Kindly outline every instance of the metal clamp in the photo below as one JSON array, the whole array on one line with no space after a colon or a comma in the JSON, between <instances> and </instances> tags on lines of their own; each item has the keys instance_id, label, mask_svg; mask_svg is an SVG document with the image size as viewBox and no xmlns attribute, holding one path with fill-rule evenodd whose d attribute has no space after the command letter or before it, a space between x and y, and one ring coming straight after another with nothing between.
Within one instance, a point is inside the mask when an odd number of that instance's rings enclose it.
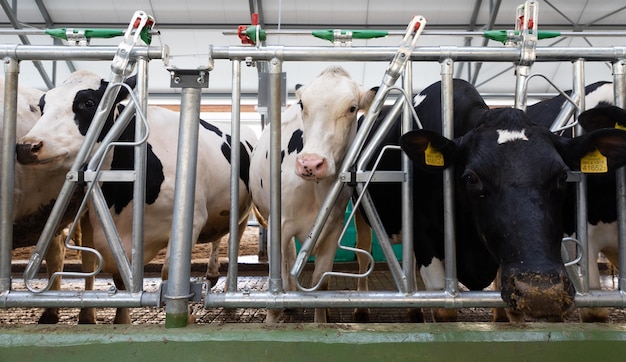
<instances>
[{"instance_id":1,"label":"metal clamp","mask_svg":"<svg viewBox=\"0 0 626 362\"><path fill-rule=\"evenodd\" d=\"M112 72L116 75L125 77L131 74L134 68L135 61L130 59L131 50L143 39L142 34L144 30L153 26L155 22L153 18L141 10L135 12L125 33L123 42L118 46L118 50L112 61L111 68Z\"/></svg>"}]
</instances>

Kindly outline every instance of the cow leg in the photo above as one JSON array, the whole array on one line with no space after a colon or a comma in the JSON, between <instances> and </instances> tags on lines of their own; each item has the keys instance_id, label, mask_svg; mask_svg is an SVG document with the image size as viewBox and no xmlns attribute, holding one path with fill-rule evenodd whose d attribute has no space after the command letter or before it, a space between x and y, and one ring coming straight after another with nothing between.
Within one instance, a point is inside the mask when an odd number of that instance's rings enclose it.
<instances>
[{"instance_id":1,"label":"cow leg","mask_svg":"<svg viewBox=\"0 0 626 362\"><path fill-rule=\"evenodd\" d=\"M211 251L207 267L207 271L205 277L210 282L212 286L216 285L220 275L219 270L220 265L219 258L219 250L220 246L221 238L219 238L210 242L211 246Z\"/></svg>"},{"instance_id":2,"label":"cow leg","mask_svg":"<svg viewBox=\"0 0 626 362\"><path fill-rule=\"evenodd\" d=\"M325 272L332 271L335 256L337 248L337 242L341 233L341 228L336 228L326 233L321 234L317 244L317 248L314 271L312 275L311 285L316 285L320 280L322 276ZM328 308L316 308L314 314L314 323L327 323L329 314ZM329 279L327 276L317 290L329 290ZM342 221L332 217L327 221L327 225L342 225ZM343 212L341 216L343 217Z\"/></svg>"},{"instance_id":3,"label":"cow leg","mask_svg":"<svg viewBox=\"0 0 626 362\"><path fill-rule=\"evenodd\" d=\"M45 257L46 263L46 267L48 278L50 278L53 273L58 271L62 271L65 257L65 249L64 242L65 238L62 233L59 235L55 236L52 240ZM53 308L46 308L40 317L38 324L56 324L59 320L59 307ZM57 277L51 282L50 290L60 290L61 284L61 277Z\"/></svg>"},{"instance_id":4,"label":"cow leg","mask_svg":"<svg viewBox=\"0 0 626 362\"><path fill-rule=\"evenodd\" d=\"M419 271L426 288L426 290L445 290L445 274L443 261L436 258L433 258L428 266L422 266ZM457 320L458 309L441 308L432 308L432 317L435 322L452 322Z\"/></svg>"},{"instance_id":5,"label":"cow leg","mask_svg":"<svg viewBox=\"0 0 626 362\"><path fill-rule=\"evenodd\" d=\"M356 233L356 248L366 251L371 254L372 244L372 238L371 229L365 220L360 210L356 210L354 218ZM369 308L355 308L353 312L353 318L355 322L368 322L370 319L370 312ZM368 268L370 260L367 256L361 253L356 253L359 274L362 274L366 272ZM368 280L367 276L362 278L358 278L357 283L357 291L362 292L366 292L369 290L368 285Z\"/></svg>"},{"instance_id":6,"label":"cow leg","mask_svg":"<svg viewBox=\"0 0 626 362\"><path fill-rule=\"evenodd\" d=\"M80 241L83 246L93 248L93 231L92 226L87 215L84 215L81 219L79 226L80 226L81 234ZM94 253L85 251L81 252L81 271L84 273L93 273L96 268L97 259ZM81 324L96 324L96 309L91 307L87 308L81 308L78 323ZM93 290L95 278L94 276L85 277L85 291ZM77 244L79 242L75 239L74 239Z\"/></svg>"},{"instance_id":7,"label":"cow leg","mask_svg":"<svg viewBox=\"0 0 626 362\"><path fill-rule=\"evenodd\" d=\"M292 265L294 264L296 255L295 244L294 238L289 236L289 231L283 230L281 234L281 272L282 286L284 291L296 291L295 279L290 275L289 271ZM283 310L281 309L267 309L266 323L270 324L278 322L282 314ZM272 240L270 235L268 233L268 240ZM270 252L270 263L272 263L271 256Z\"/></svg>"},{"instance_id":8,"label":"cow leg","mask_svg":"<svg viewBox=\"0 0 626 362\"><path fill-rule=\"evenodd\" d=\"M116 308L116 314L114 320L114 324L130 324L131 322L130 317L130 313L129 308L124 307L122 308ZM112 278L117 289L120 290L126 290L123 280L119 274L112 274Z\"/></svg>"}]
</instances>

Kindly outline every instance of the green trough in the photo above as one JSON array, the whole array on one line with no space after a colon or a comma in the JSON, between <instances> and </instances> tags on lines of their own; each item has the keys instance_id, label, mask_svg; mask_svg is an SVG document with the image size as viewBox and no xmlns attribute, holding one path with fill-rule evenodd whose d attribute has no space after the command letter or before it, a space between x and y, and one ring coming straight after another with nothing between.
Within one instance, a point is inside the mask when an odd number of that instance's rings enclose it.
<instances>
[{"instance_id":1,"label":"green trough","mask_svg":"<svg viewBox=\"0 0 626 362\"><path fill-rule=\"evenodd\" d=\"M169 329L161 325L137 325L127 326L105 325L66 325L52 326L30 325L23 326L7 325L0 326L0 361L148 361L325 361L508 361L626 361L626 324L531 323L518 325L489 323L393 324L312 324L279 324L273 325L253 324L191 325L184 328Z\"/></svg>"}]
</instances>

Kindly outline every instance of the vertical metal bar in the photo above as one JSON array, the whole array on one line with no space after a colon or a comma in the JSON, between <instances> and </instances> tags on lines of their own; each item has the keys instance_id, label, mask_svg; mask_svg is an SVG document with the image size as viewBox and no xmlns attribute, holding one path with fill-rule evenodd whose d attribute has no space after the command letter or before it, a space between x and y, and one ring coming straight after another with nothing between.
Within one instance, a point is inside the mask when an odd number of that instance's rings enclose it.
<instances>
[{"instance_id":1,"label":"vertical metal bar","mask_svg":"<svg viewBox=\"0 0 626 362\"><path fill-rule=\"evenodd\" d=\"M408 288L406 292L413 292L415 289L415 261L413 247L414 247L413 220L413 164L405 153L401 151L402 163L402 169L406 175L405 182L402 183L402 248L402 266ZM403 87L410 97L410 103L406 103L403 109L402 124L402 132L403 134L413 129L413 123L412 114L409 107L412 107L412 61L406 63L403 75Z\"/></svg>"},{"instance_id":2,"label":"vertical metal bar","mask_svg":"<svg viewBox=\"0 0 626 362\"><path fill-rule=\"evenodd\" d=\"M133 186L134 190L133 203L133 234L131 262L132 268L132 278L133 282L132 287L128 287L128 290L135 293L140 292L143 288L144 232L145 188L146 182L147 160L147 141L135 146L134 159L134 165L136 177ZM139 102L136 109L147 116L148 84L148 60L142 57L137 60L137 76L136 91ZM143 139L147 131L146 127L141 117L135 116L135 141L139 141Z\"/></svg>"},{"instance_id":3,"label":"vertical metal bar","mask_svg":"<svg viewBox=\"0 0 626 362\"><path fill-rule=\"evenodd\" d=\"M458 288L455 241L456 240L455 227L454 188L454 167L450 167L444 171L443 175L444 203L444 221L445 263L445 290L455 296L458 292ZM441 97L442 101L441 105L442 117L442 135L450 139L454 139L454 122L453 118L454 114L453 103L453 60L449 58L443 60L441 64L441 76L442 80Z\"/></svg>"},{"instance_id":4,"label":"vertical metal bar","mask_svg":"<svg viewBox=\"0 0 626 362\"><path fill-rule=\"evenodd\" d=\"M190 271L193 225L198 141L199 129L198 122L200 111L201 88L182 88L180 123L174 198L173 220L170 241L170 265L166 299L166 328L186 327L188 316L188 303L190 295Z\"/></svg>"},{"instance_id":5,"label":"vertical metal bar","mask_svg":"<svg viewBox=\"0 0 626 362\"><path fill-rule=\"evenodd\" d=\"M526 65L518 65L515 67L516 71L515 98L514 101L514 108L526 111L527 103L527 81L530 71L530 67Z\"/></svg>"},{"instance_id":6,"label":"vertical metal bar","mask_svg":"<svg viewBox=\"0 0 626 362\"><path fill-rule=\"evenodd\" d=\"M587 180L586 175L581 174L581 180L577 184L577 236L583 249L582 252L582 257L580 261L580 271L582 278L579 292L585 294L589 292L589 277L588 269L589 261L595 262L598 256L589 255L587 227ZM584 59L579 59L573 63L574 82L573 85L573 94L577 94L578 111L575 113L576 119L581 112L585 110L585 89L584 66ZM576 125L575 136L581 135L584 131L580 125Z\"/></svg>"},{"instance_id":7,"label":"vertical metal bar","mask_svg":"<svg viewBox=\"0 0 626 362\"><path fill-rule=\"evenodd\" d=\"M281 269L282 260L281 253L281 168L280 160L281 142L281 83L282 63L280 59L276 58L272 58L269 63L269 75L268 75L270 99L268 110L270 122L270 191L271 195L270 204L269 233L269 259L270 263L269 276L269 289L271 293L281 293L283 290L282 286Z\"/></svg>"},{"instance_id":8,"label":"vertical metal bar","mask_svg":"<svg viewBox=\"0 0 626 362\"><path fill-rule=\"evenodd\" d=\"M232 63L232 98L231 102L232 106L231 115L231 156L230 201L230 227L228 255L229 261L228 265L227 288L228 292L236 292L237 288L239 242L239 187L240 159L240 152L241 148L239 147L240 137L241 69L241 61L235 59Z\"/></svg>"},{"instance_id":9,"label":"vertical metal bar","mask_svg":"<svg viewBox=\"0 0 626 362\"><path fill-rule=\"evenodd\" d=\"M2 140L2 147L0 155L2 162L2 166L0 178L0 294L9 291L11 287L11 261L13 238L13 220L15 155L17 110L17 93L19 69L19 63L16 59L5 58L4 110L4 118Z\"/></svg>"},{"instance_id":10,"label":"vertical metal bar","mask_svg":"<svg viewBox=\"0 0 626 362\"><path fill-rule=\"evenodd\" d=\"M622 293L626 291L626 167L621 167L616 173L617 200L618 230L619 271L619 289ZM622 108L626 108L626 59L621 59L613 63L614 92L615 104Z\"/></svg>"}]
</instances>

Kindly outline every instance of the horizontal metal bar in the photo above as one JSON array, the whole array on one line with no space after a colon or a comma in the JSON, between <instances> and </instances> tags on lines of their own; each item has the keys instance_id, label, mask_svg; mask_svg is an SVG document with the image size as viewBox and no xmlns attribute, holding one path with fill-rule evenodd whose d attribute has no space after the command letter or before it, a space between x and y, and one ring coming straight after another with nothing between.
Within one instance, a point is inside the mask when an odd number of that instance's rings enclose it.
<instances>
[{"instance_id":1,"label":"horizontal metal bar","mask_svg":"<svg viewBox=\"0 0 626 362\"><path fill-rule=\"evenodd\" d=\"M363 292L343 291L290 292L279 294L265 292L211 293L205 299L204 308L224 307L229 308L300 308L304 307L313 308L323 307L342 308L365 307L405 308L412 307L423 307L468 308L479 307L490 308L506 306L500 295L500 291L479 291L459 292L455 297L443 291L418 291L408 294L398 292L376 291ZM618 291L593 291L587 294L575 296L576 307L614 307L621 308L626 307L626 295Z\"/></svg>"},{"instance_id":2,"label":"horizontal metal bar","mask_svg":"<svg viewBox=\"0 0 626 362\"><path fill-rule=\"evenodd\" d=\"M370 181L371 182L404 182L406 179L406 174L402 171L375 171ZM340 182L367 182L369 178L372 173L371 171L358 171L354 173L356 179L352 180L353 172L344 172L340 173L339 178Z\"/></svg>"},{"instance_id":3,"label":"horizontal metal bar","mask_svg":"<svg viewBox=\"0 0 626 362\"><path fill-rule=\"evenodd\" d=\"M570 31L548 30L552 32L558 32L561 37L621 37L626 36L626 31ZM480 37L484 36L484 31L471 31L439 30L424 30L420 36L445 36L474 37ZM304 29L284 29L278 30L264 29L265 34L270 35L290 35L301 36L311 35L313 31L317 31L322 29L312 29L308 30ZM389 36L404 36L407 31L393 30L386 31ZM226 30L221 32L224 35L238 35L238 30ZM353 27L352 29L348 28L338 30L361 30ZM505 31L508 29L500 29Z\"/></svg>"},{"instance_id":4,"label":"horizontal metal bar","mask_svg":"<svg viewBox=\"0 0 626 362\"><path fill-rule=\"evenodd\" d=\"M390 61L397 52L397 47L323 47L271 46L258 48L252 47L230 46L211 46L209 48L209 60L220 59L243 60L247 58L254 60L268 60L276 58L286 61ZM416 47L411 54L411 61L438 61L447 58L457 61L491 61L514 62L520 60L522 52L519 47L468 47L446 46L428 46L424 47ZM611 61L626 58L626 47L536 47L536 61L573 61L582 58L593 61Z\"/></svg>"},{"instance_id":5,"label":"horizontal metal bar","mask_svg":"<svg viewBox=\"0 0 626 362\"><path fill-rule=\"evenodd\" d=\"M275 294L270 292L212 293L205 298L205 308L223 307L244 308L273 308L330 307L337 308L360 307L386 307L390 308L411 307L440 307L444 306L450 308L479 307L506 307L498 292L489 291L473 292L463 292L454 297L444 291L421 291L410 294L406 294L399 292L377 291L362 292L342 290L341 291L290 292Z\"/></svg>"},{"instance_id":6,"label":"horizontal metal bar","mask_svg":"<svg viewBox=\"0 0 626 362\"><path fill-rule=\"evenodd\" d=\"M132 170L104 170L99 172L98 181L107 182L107 181L114 182L134 182L136 178L136 171ZM89 182L93 182L97 173L92 171L72 171L67 174L67 180L79 180L80 173L82 176L82 181Z\"/></svg>"},{"instance_id":7,"label":"horizontal metal bar","mask_svg":"<svg viewBox=\"0 0 626 362\"><path fill-rule=\"evenodd\" d=\"M112 60L118 51L118 47L110 46L94 46L84 47L51 45L51 46L12 44L0 44L0 57L7 57L18 60L100 60L105 61ZM131 57L145 57L151 60L156 59L160 59L167 60L169 56L169 48L166 46L153 47L134 47L131 51Z\"/></svg>"},{"instance_id":8,"label":"horizontal metal bar","mask_svg":"<svg viewBox=\"0 0 626 362\"><path fill-rule=\"evenodd\" d=\"M32 293L28 291L11 291L0 295L0 308L33 307L92 307L96 308L115 307L156 307L160 306L160 292L148 292L132 293L120 290L112 291L48 291L40 293Z\"/></svg>"}]
</instances>

